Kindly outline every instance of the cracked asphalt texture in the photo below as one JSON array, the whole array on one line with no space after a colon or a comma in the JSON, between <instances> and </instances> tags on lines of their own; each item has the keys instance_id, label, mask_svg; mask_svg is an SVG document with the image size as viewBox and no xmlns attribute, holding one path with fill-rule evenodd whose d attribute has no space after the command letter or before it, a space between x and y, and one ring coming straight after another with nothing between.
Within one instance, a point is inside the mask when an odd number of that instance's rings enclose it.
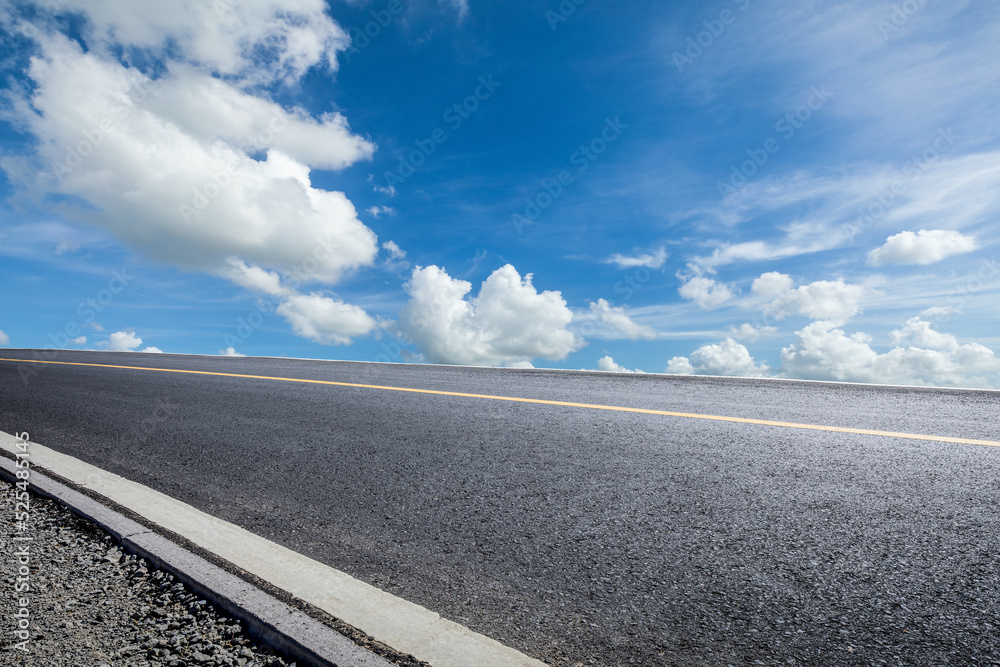
<instances>
[{"instance_id":1,"label":"cracked asphalt texture","mask_svg":"<svg viewBox=\"0 0 1000 667\"><path fill-rule=\"evenodd\" d=\"M587 409L240 378L100 368L0 362L0 430L31 433L32 440L169 494L553 664L730 665L1000 665L1000 448L919 441ZM100 352L58 352L57 360L306 378L604 404L994 440L1000 441L1000 392L902 388L776 381ZM31 351L2 350L0 357L32 359Z\"/></svg>"}]
</instances>

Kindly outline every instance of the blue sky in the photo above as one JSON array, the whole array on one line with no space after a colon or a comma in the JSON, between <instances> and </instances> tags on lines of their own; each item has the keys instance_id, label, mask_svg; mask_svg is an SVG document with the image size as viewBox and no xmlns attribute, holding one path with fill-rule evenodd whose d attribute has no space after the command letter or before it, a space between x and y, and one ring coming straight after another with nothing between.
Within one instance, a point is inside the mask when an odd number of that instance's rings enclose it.
<instances>
[{"instance_id":1,"label":"blue sky","mask_svg":"<svg viewBox=\"0 0 1000 667\"><path fill-rule=\"evenodd\" d=\"M23 348L103 349L783 377L952 386L1000 386L1000 337L997 333L1000 98L1000 6L970 2L605 2L578 0L505 3L218 0L214 3L57 0L46 3L0 1L4 90L0 112L0 245L3 304L0 345Z\"/></svg>"}]
</instances>

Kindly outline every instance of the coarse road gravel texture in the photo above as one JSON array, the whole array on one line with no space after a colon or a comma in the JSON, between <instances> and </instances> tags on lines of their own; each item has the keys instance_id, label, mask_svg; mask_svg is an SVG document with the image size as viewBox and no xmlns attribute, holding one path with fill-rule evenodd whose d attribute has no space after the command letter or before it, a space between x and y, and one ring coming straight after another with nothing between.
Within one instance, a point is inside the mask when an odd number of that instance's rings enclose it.
<instances>
[{"instance_id":1,"label":"coarse road gravel texture","mask_svg":"<svg viewBox=\"0 0 1000 667\"><path fill-rule=\"evenodd\" d=\"M0 613L4 626L0 649L0 664L33 667L177 667L184 665L240 667L283 667L294 664L247 636L240 624L180 584L171 575L150 566L141 558L123 553L109 534L52 500L28 492L27 530L6 530L0 543L3 555L0 573L7 589L0 598ZM21 492L10 482L0 479L0 505L6 526L14 525L15 502L25 502ZM17 646L22 640L11 633L11 623L19 609L18 597L28 601L29 637L22 649ZM14 585L18 581L19 562L12 554L27 545L29 575L20 579L31 588L14 594ZM14 535L30 536L31 542L11 542Z\"/></svg>"},{"instance_id":2,"label":"coarse road gravel texture","mask_svg":"<svg viewBox=\"0 0 1000 667\"><path fill-rule=\"evenodd\" d=\"M535 404L251 379L74 366L34 366L0 361L0 430L30 433L33 440L164 492L553 664L664 665L1000 665L1000 448L919 441ZM983 439L1000 441L1000 393L748 380L122 353L59 353L57 360L283 376L537 398ZM5 350L1 356L31 358L33 352Z\"/></svg>"}]
</instances>

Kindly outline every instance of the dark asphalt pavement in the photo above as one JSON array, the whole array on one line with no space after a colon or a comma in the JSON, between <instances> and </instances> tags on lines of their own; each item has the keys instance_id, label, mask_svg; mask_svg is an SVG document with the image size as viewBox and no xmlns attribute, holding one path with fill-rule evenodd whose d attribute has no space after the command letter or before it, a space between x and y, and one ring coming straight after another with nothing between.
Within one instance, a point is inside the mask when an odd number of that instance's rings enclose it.
<instances>
[{"instance_id":1,"label":"dark asphalt pavement","mask_svg":"<svg viewBox=\"0 0 1000 667\"><path fill-rule=\"evenodd\" d=\"M1000 665L1000 448L939 443L534 404L250 379L72 366L40 366L25 382L23 364L0 362L0 430L30 433L33 440L163 492L432 610L535 657L557 664L724 665ZM58 360L272 375L639 407L1000 441L1000 393L746 380L122 353L59 352ZM0 349L0 357L31 358L32 352Z\"/></svg>"}]
</instances>

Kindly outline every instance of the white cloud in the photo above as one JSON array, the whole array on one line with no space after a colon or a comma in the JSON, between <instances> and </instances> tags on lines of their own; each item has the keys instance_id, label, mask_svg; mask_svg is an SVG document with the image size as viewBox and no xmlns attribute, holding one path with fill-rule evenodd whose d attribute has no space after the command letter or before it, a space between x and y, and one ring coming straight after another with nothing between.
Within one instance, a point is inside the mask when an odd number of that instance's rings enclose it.
<instances>
[{"instance_id":1,"label":"white cloud","mask_svg":"<svg viewBox=\"0 0 1000 667\"><path fill-rule=\"evenodd\" d=\"M406 252L400 249L400 247L393 241L389 240L382 244L382 248L388 252L393 260L399 260L406 257Z\"/></svg>"},{"instance_id":2,"label":"white cloud","mask_svg":"<svg viewBox=\"0 0 1000 667\"><path fill-rule=\"evenodd\" d=\"M286 298L275 310L287 319L296 334L322 344L333 345L349 345L354 337L366 335L377 327L378 323L361 308L323 294L319 292L308 294L295 294Z\"/></svg>"},{"instance_id":3,"label":"white cloud","mask_svg":"<svg viewBox=\"0 0 1000 667\"><path fill-rule=\"evenodd\" d=\"M681 356L672 358L668 363L665 372L671 374L690 374L742 377L764 377L769 369L765 363L757 364L746 347L729 337L717 344L704 345L693 352L689 358Z\"/></svg>"},{"instance_id":4,"label":"white cloud","mask_svg":"<svg viewBox=\"0 0 1000 667\"><path fill-rule=\"evenodd\" d=\"M376 205L370 207L365 211L377 219L383 216L393 216L396 212L394 208L387 206L380 206Z\"/></svg>"},{"instance_id":5,"label":"white cloud","mask_svg":"<svg viewBox=\"0 0 1000 667\"><path fill-rule=\"evenodd\" d=\"M613 307L604 298L590 304L590 315L596 320L611 330L609 337L619 337L623 336L629 340L654 339L659 336L653 328L634 322L625 311L624 307Z\"/></svg>"},{"instance_id":6,"label":"white cloud","mask_svg":"<svg viewBox=\"0 0 1000 667\"><path fill-rule=\"evenodd\" d=\"M695 301L702 309L709 310L715 309L733 298L734 294L730 287L706 276L696 274L685 278L679 274L680 279L685 280L678 291L682 298Z\"/></svg>"},{"instance_id":7,"label":"white cloud","mask_svg":"<svg viewBox=\"0 0 1000 667\"><path fill-rule=\"evenodd\" d=\"M238 357L245 357L246 355L237 351L231 346L224 349L219 350L219 356Z\"/></svg>"},{"instance_id":8,"label":"white cloud","mask_svg":"<svg viewBox=\"0 0 1000 667\"><path fill-rule=\"evenodd\" d=\"M921 317L946 318L953 314L961 312L957 307L951 306L934 306L923 310L920 314Z\"/></svg>"},{"instance_id":9,"label":"white cloud","mask_svg":"<svg viewBox=\"0 0 1000 667\"><path fill-rule=\"evenodd\" d=\"M772 300L762 306L763 311L779 319L793 313L799 314L815 320L826 320L840 324L861 311L860 301L865 297L865 288L860 285L846 283L842 278L831 281L818 281L794 288L794 282L790 276L776 272L768 272L753 281L751 292L754 296Z\"/></svg>"},{"instance_id":10,"label":"white cloud","mask_svg":"<svg viewBox=\"0 0 1000 667\"><path fill-rule=\"evenodd\" d=\"M333 112L314 117L301 108L286 108L258 91L260 84L295 81L316 64L335 70L337 50L348 46L346 34L326 15L327 5L319 0L245 0L239 3L132 3L121 0L99 3L68 0L63 6L88 18L80 30L88 49L57 33L41 33L27 74L31 84L11 95L9 117L36 138L35 154L0 160L11 181L41 202L58 195L60 214L107 230L128 247L164 263L221 276L254 291L289 298L302 295L285 284L290 279L333 285L355 269L373 265L378 251L377 236L358 219L355 208L343 193L314 188L310 169L341 169L372 156L376 146L350 131L345 117ZM137 62L163 60L155 75L121 65L120 49L138 56ZM297 331L314 331L317 338L328 337L323 327L301 326ZM302 311L288 304L286 312Z\"/></svg>"},{"instance_id":11,"label":"white cloud","mask_svg":"<svg viewBox=\"0 0 1000 667\"><path fill-rule=\"evenodd\" d=\"M637 369L635 370L631 370L615 362L613 358L609 355L606 355L598 360L598 370L607 372L628 373L642 373L643 371Z\"/></svg>"},{"instance_id":12,"label":"white cloud","mask_svg":"<svg viewBox=\"0 0 1000 667\"><path fill-rule=\"evenodd\" d=\"M676 356L669 360L664 373L670 374L691 375L695 374L695 370L687 357L681 356Z\"/></svg>"},{"instance_id":13,"label":"white cloud","mask_svg":"<svg viewBox=\"0 0 1000 667\"><path fill-rule=\"evenodd\" d=\"M43 56L33 59L29 74L37 85L21 118L39 141L37 149L42 175L36 177L5 161L5 167L14 180L36 179L30 184L42 190L82 199L98 210L67 208L67 213L106 229L129 246L163 262L219 274L233 258L286 273L296 270L308 257L318 262L310 277L333 283L349 270L371 264L377 251L375 234L358 220L353 206L342 193L312 188L306 155L294 156L269 143L255 149L244 138L193 126L181 112L185 101L157 108L160 99L172 99L170 74L155 80L89 53L59 35L43 41ZM226 94L246 95L221 80L190 104L230 107L219 97ZM338 151L335 146L325 154L324 163L346 165L360 157L354 150ZM260 101L266 108L247 112L266 127L269 115L283 112L275 103ZM189 116L200 119L208 109L191 108ZM248 155L253 150L267 153L260 162ZM306 144L323 145L321 135ZM84 146L87 156L78 155L78 146ZM228 121L212 127L229 128Z\"/></svg>"},{"instance_id":14,"label":"white cloud","mask_svg":"<svg viewBox=\"0 0 1000 667\"><path fill-rule=\"evenodd\" d=\"M7 345L10 343L10 339L8 335L4 331L0 330L0 345Z\"/></svg>"},{"instance_id":15,"label":"white cloud","mask_svg":"<svg viewBox=\"0 0 1000 667\"><path fill-rule=\"evenodd\" d=\"M163 353L159 348L149 346L141 350L137 350L142 344L142 339L137 336L133 331L117 331L109 335L108 340L98 343L98 347L105 348L111 351L121 351L132 352L136 351L158 353Z\"/></svg>"},{"instance_id":16,"label":"white cloud","mask_svg":"<svg viewBox=\"0 0 1000 667\"><path fill-rule=\"evenodd\" d=\"M86 336L80 336L69 340L68 342L77 345L82 345L86 344L87 340Z\"/></svg>"},{"instance_id":17,"label":"white cloud","mask_svg":"<svg viewBox=\"0 0 1000 667\"><path fill-rule=\"evenodd\" d=\"M389 258L385 262L385 266L390 270L400 272L409 270L411 265L405 258L407 253L400 248L394 241L390 240L383 243L381 247L389 253Z\"/></svg>"},{"instance_id":18,"label":"white cloud","mask_svg":"<svg viewBox=\"0 0 1000 667\"><path fill-rule=\"evenodd\" d=\"M879 353L870 346L871 337L863 333L848 335L828 322L814 322L797 332L798 340L781 352L783 374L788 377L807 379L915 385L981 387L997 387L1000 359L993 351L977 343L961 344L951 335L933 330L930 324L913 317L900 329L892 333L892 340L898 345L885 353ZM908 340L914 344L906 347L898 344Z\"/></svg>"},{"instance_id":19,"label":"white cloud","mask_svg":"<svg viewBox=\"0 0 1000 667\"><path fill-rule=\"evenodd\" d=\"M347 33L328 17L326 4L320 0L224 0L212 3L168 2L136 2L129 0L106 0L96 4L87 0L60 0L61 7L88 16L88 42L108 49L119 44L137 48L157 58L172 57L174 50L183 52L192 63L223 75L235 75L254 83L299 78L312 66L322 64L332 71L337 69L336 52L347 48L350 42Z\"/></svg>"},{"instance_id":20,"label":"white cloud","mask_svg":"<svg viewBox=\"0 0 1000 667\"><path fill-rule=\"evenodd\" d=\"M714 250L711 256L697 259L696 264L707 270L712 270L717 267L742 261L763 261L787 258L827 249L831 245L827 242L818 241L806 244L787 241L777 242L768 242L756 240L732 244L722 244Z\"/></svg>"},{"instance_id":21,"label":"white cloud","mask_svg":"<svg viewBox=\"0 0 1000 667\"><path fill-rule=\"evenodd\" d=\"M381 186L375 183L375 178L373 174L369 174L368 177L367 182L373 185L373 191L386 195L390 197L394 197L396 193L395 187L391 185L387 186Z\"/></svg>"},{"instance_id":22,"label":"white cloud","mask_svg":"<svg viewBox=\"0 0 1000 667\"><path fill-rule=\"evenodd\" d=\"M613 254L610 258L606 259L604 263L611 263L623 269L627 268L642 267L653 269L661 267L664 263L667 257L666 249L661 246L652 251L634 256L628 256L617 253Z\"/></svg>"},{"instance_id":23,"label":"white cloud","mask_svg":"<svg viewBox=\"0 0 1000 667\"><path fill-rule=\"evenodd\" d=\"M776 298L789 292L793 289L795 284L793 279L789 275L774 271L763 274L752 282L751 292L756 296L767 298Z\"/></svg>"},{"instance_id":24,"label":"white cloud","mask_svg":"<svg viewBox=\"0 0 1000 667\"><path fill-rule=\"evenodd\" d=\"M508 264L496 270L482 284L478 296L466 299L473 286L469 282L452 278L438 266L414 269L411 279L405 286L411 300L400 310L400 327L420 348L430 362L472 365L508 365L538 358L557 360L582 347L586 343L566 329L574 315L558 291L537 292L528 273L523 279L514 267Z\"/></svg>"},{"instance_id":25,"label":"white cloud","mask_svg":"<svg viewBox=\"0 0 1000 667\"><path fill-rule=\"evenodd\" d=\"M960 346L956 337L951 334L936 331L932 327L931 323L924 320L920 317L912 317L901 328L891 332L890 337L893 343L897 345L908 340L917 346L935 349L950 350L957 350Z\"/></svg>"},{"instance_id":26,"label":"white cloud","mask_svg":"<svg viewBox=\"0 0 1000 667\"><path fill-rule=\"evenodd\" d=\"M978 246L975 238L953 230L928 230L922 229L917 232L905 231L888 237L884 245L869 252L868 257L869 264L876 266L888 263L928 265L952 256L977 250Z\"/></svg>"},{"instance_id":27,"label":"white cloud","mask_svg":"<svg viewBox=\"0 0 1000 667\"><path fill-rule=\"evenodd\" d=\"M764 337L772 335L777 331L777 327L763 325L761 326L755 326L750 323L744 323L738 327L730 325L729 330L731 337L740 340L747 340L751 342L755 342Z\"/></svg>"},{"instance_id":28,"label":"white cloud","mask_svg":"<svg viewBox=\"0 0 1000 667\"><path fill-rule=\"evenodd\" d=\"M818 175L802 171L765 177L749 183L710 209L691 211L692 215L713 218L727 228L727 237L739 237L744 227L758 237L761 229L779 231L775 238L716 241L712 252L691 262L706 272L735 262L776 260L845 247L868 240L867 236L894 233L901 228L930 228L944 219L955 229L989 226L1000 212L1000 151L989 151L958 155L958 148L943 141L939 132L931 131L925 138L926 145L918 148L919 160L903 161L895 167L858 165L840 174ZM805 219L801 218L803 207L810 211Z\"/></svg>"},{"instance_id":29,"label":"white cloud","mask_svg":"<svg viewBox=\"0 0 1000 667\"><path fill-rule=\"evenodd\" d=\"M101 343L100 345L114 351L132 351L143 343L141 339L133 332L119 331L111 334L107 341Z\"/></svg>"},{"instance_id":30,"label":"white cloud","mask_svg":"<svg viewBox=\"0 0 1000 667\"><path fill-rule=\"evenodd\" d=\"M258 266L251 266L240 260L229 258L228 263L228 270L222 273L222 275L237 284L249 290L274 296L284 296L294 292L281 284L281 277L276 271L267 271Z\"/></svg>"}]
</instances>

